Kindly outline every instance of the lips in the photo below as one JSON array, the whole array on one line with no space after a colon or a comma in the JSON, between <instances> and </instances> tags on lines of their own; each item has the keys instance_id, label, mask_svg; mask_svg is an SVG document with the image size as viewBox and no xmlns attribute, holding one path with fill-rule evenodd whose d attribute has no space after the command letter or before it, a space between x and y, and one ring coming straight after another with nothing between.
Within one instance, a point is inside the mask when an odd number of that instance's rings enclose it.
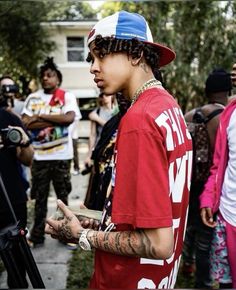
<instances>
[{"instance_id":1,"label":"lips","mask_svg":"<svg viewBox=\"0 0 236 290\"><path fill-rule=\"evenodd\" d=\"M97 87L102 87L103 85L103 80L98 78L94 78L94 81L97 85Z\"/></svg>"}]
</instances>

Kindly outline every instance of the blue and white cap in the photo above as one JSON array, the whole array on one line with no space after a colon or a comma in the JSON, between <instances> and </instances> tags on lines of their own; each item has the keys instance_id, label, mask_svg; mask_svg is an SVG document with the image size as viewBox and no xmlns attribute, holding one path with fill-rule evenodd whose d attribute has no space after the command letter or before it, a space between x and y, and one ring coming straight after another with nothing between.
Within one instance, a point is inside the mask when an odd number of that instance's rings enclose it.
<instances>
[{"instance_id":1,"label":"blue and white cap","mask_svg":"<svg viewBox=\"0 0 236 290\"><path fill-rule=\"evenodd\" d=\"M101 35L103 37L113 37L119 39L129 39L136 38L141 41L152 45L158 49L160 53L160 58L159 67L163 66L169 63L175 59L175 52L169 48L163 45L153 42L153 38L149 27L144 17L139 14L135 13L131 13L126 11L120 11L99 21L93 28L89 34L88 39L88 46L95 39L97 35Z\"/></svg>"}]
</instances>

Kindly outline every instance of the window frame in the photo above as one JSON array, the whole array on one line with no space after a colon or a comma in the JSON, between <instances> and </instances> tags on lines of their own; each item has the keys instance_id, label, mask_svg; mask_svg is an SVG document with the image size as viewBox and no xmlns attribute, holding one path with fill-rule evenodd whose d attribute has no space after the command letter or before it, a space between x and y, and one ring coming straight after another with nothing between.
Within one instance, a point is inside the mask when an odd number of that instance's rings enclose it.
<instances>
[{"instance_id":1,"label":"window frame","mask_svg":"<svg viewBox=\"0 0 236 290\"><path fill-rule=\"evenodd\" d=\"M76 36L67 35L66 38L66 57L67 63L86 63L87 53L88 55L87 40L87 36L82 35ZM84 59L82 60L78 60L72 61L74 60L69 60L69 51L74 51L80 53L84 53ZM80 39L82 38L83 40L83 46L71 47L68 46L68 41L69 39L71 40L75 39Z\"/></svg>"}]
</instances>

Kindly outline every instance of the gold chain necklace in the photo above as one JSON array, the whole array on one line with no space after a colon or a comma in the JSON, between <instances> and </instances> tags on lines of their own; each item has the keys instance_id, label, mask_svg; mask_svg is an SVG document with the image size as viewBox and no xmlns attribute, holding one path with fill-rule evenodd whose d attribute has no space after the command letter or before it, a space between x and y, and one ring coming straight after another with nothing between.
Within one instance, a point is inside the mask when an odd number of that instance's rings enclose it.
<instances>
[{"instance_id":1,"label":"gold chain necklace","mask_svg":"<svg viewBox=\"0 0 236 290\"><path fill-rule=\"evenodd\" d=\"M152 79L151 79L147 81L138 89L137 90L134 95L134 96L131 101L131 107L134 104L142 93L149 88L155 86L162 86L161 82L157 80L154 78Z\"/></svg>"}]
</instances>

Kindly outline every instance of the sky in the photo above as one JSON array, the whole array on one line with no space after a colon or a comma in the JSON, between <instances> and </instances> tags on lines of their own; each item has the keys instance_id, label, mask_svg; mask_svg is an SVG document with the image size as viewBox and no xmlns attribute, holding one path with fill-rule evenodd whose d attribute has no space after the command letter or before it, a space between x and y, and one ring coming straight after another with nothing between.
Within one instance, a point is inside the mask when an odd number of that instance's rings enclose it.
<instances>
[{"instance_id":1,"label":"sky","mask_svg":"<svg viewBox=\"0 0 236 290\"><path fill-rule=\"evenodd\" d=\"M95 9L102 5L105 1L95 0L97 1L86 1Z\"/></svg>"}]
</instances>

